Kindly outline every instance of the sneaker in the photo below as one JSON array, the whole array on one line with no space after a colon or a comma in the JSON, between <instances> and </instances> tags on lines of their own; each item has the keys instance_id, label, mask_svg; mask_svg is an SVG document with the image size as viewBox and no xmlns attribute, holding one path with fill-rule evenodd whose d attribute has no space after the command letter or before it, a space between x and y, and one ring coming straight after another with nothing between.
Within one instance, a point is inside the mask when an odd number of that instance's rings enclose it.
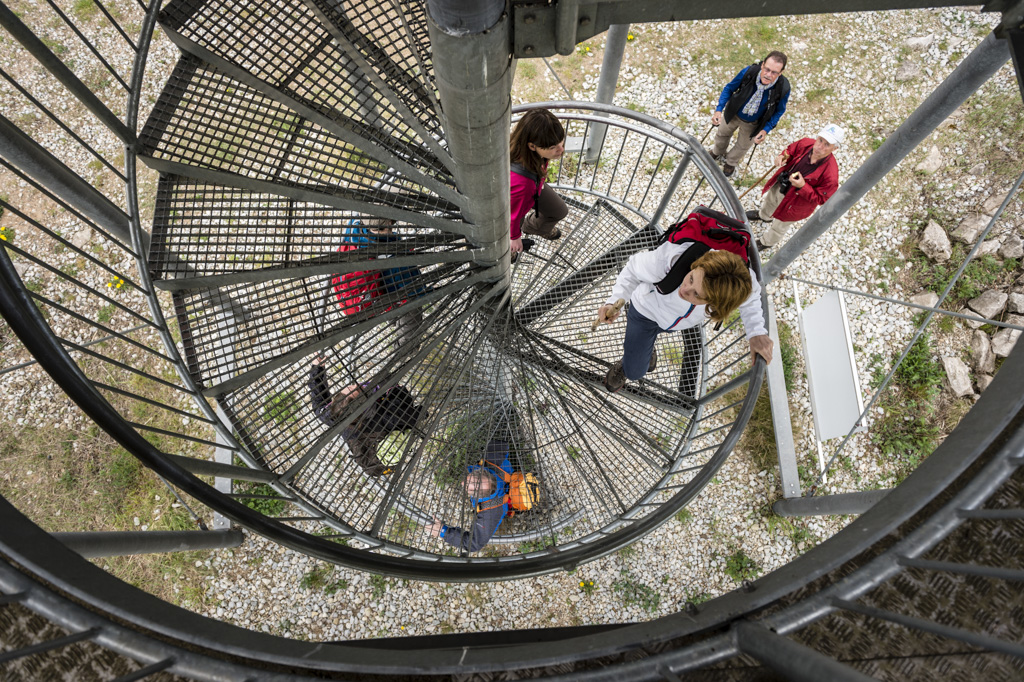
<instances>
[{"instance_id":1,"label":"sneaker","mask_svg":"<svg viewBox=\"0 0 1024 682\"><path fill-rule=\"evenodd\" d=\"M653 371L657 365L657 361L658 357L656 348L652 350L652 354L649 362L648 371L649 372Z\"/></svg>"},{"instance_id":2,"label":"sneaker","mask_svg":"<svg viewBox=\"0 0 1024 682\"><path fill-rule=\"evenodd\" d=\"M737 167L727 164L729 163L723 163L723 173L725 177L732 177Z\"/></svg>"},{"instance_id":3,"label":"sneaker","mask_svg":"<svg viewBox=\"0 0 1024 682\"><path fill-rule=\"evenodd\" d=\"M608 391L614 393L620 390L626 384L626 378L622 366L622 360L614 362L607 373L603 383Z\"/></svg>"},{"instance_id":4,"label":"sneaker","mask_svg":"<svg viewBox=\"0 0 1024 682\"><path fill-rule=\"evenodd\" d=\"M755 210L749 210L744 213L749 223L750 222L758 221L763 222L767 222L759 216L759 211Z\"/></svg>"},{"instance_id":5,"label":"sneaker","mask_svg":"<svg viewBox=\"0 0 1024 682\"><path fill-rule=\"evenodd\" d=\"M769 248L771 248L770 246L765 244L758 238L756 241L756 247L759 252L763 251Z\"/></svg>"}]
</instances>

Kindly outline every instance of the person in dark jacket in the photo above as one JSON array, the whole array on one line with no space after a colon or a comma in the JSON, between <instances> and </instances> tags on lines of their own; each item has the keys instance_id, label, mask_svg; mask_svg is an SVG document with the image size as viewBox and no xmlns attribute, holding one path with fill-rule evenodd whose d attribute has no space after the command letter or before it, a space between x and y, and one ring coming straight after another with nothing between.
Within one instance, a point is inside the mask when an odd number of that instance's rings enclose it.
<instances>
[{"instance_id":1,"label":"person in dark jacket","mask_svg":"<svg viewBox=\"0 0 1024 682\"><path fill-rule=\"evenodd\" d=\"M465 552L476 552L483 548L490 540L507 514L509 505L506 500L508 485L487 465L474 464L469 466L462 484L474 511L474 520L469 528L450 526L435 518L427 528L430 534ZM514 473L509 457L510 447L506 441L492 440L486 446L483 459L508 474Z\"/></svg>"},{"instance_id":2,"label":"person in dark jacket","mask_svg":"<svg viewBox=\"0 0 1024 682\"><path fill-rule=\"evenodd\" d=\"M364 411L361 415L342 431L341 436L349 447L352 457L368 475L376 477L392 473L392 469L381 462L376 455L380 442L392 432L412 428L418 420L422 407L416 405L411 393L402 386L397 385L385 390L358 384L350 384L332 396L328 386L326 369L323 365L324 359L321 355L313 363L308 382L311 406L318 419L328 426L333 426L342 420L350 403L364 393L381 394Z\"/></svg>"},{"instance_id":3,"label":"person in dark jacket","mask_svg":"<svg viewBox=\"0 0 1024 682\"><path fill-rule=\"evenodd\" d=\"M789 81L782 74L787 62L787 56L779 51L772 51L760 62L744 68L724 87L710 123L718 128L711 154L716 161L723 158L723 172L726 177L731 176L752 144L760 144L775 127L785 112L791 89ZM730 139L738 131L736 144L726 152Z\"/></svg>"}]
</instances>

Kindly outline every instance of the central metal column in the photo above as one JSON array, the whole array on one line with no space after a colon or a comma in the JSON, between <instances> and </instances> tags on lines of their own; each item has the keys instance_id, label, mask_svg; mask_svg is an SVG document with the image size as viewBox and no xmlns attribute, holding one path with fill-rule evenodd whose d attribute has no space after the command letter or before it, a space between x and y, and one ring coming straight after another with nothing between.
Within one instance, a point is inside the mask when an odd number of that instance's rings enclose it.
<instances>
[{"instance_id":1,"label":"central metal column","mask_svg":"<svg viewBox=\"0 0 1024 682\"><path fill-rule=\"evenodd\" d=\"M485 250L484 260L495 263L502 258L505 266L495 276L509 282L508 260L510 228L509 137L512 74L511 41L511 24L502 0L476 0L470 3L454 0L428 0L428 20L436 82L445 121L448 148L456 164L456 179L460 193L466 197L464 216L473 227L469 240Z\"/></svg>"},{"instance_id":2,"label":"central metal column","mask_svg":"<svg viewBox=\"0 0 1024 682\"><path fill-rule=\"evenodd\" d=\"M604 56L595 99L596 103L613 104L616 87L629 31L629 24L617 24L609 27L606 37ZM585 154L584 163L593 164L598 161L604 141L607 128L606 124L593 124L589 138L585 144Z\"/></svg>"}]
</instances>

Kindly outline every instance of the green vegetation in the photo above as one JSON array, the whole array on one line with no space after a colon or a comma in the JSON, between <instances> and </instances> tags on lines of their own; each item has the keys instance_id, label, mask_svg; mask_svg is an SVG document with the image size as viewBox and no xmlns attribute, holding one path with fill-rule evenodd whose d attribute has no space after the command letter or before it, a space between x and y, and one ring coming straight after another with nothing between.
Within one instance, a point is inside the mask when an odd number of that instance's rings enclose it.
<instances>
[{"instance_id":1,"label":"green vegetation","mask_svg":"<svg viewBox=\"0 0 1024 682\"><path fill-rule=\"evenodd\" d=\"M538 540L525 542L517 544L517 551L522 554L527 554L531 552L539 551L557 544L557 536L552 535L544 537Z\"/></svg>"},{"instance_id":2,"label":"green vegetation","mask_svg":"<svg viewBox=\"0 0 1024 682\"><path fill-rule=\"evenodd\" d=\"M520 76L525 79L534 79L537 75L537 67L533 62L522 59L518 61L516 69L516 76Z\"/></svg>"},{"instance_id":3,"label":"green vegetation","mask_svg":"<svg viewBox=\"0 0 1024 682\"><path fill-rule=\"evenodd\" d=\"M384 595L390 587L390 581L378 574L373 574L370 576L371 594L371 598L376 601L379 601Z\"/></svg>"},{"instance_id":4,"label":"green vegetation","mask_svg":"<svg viewBox=\"0 0 1024 682\"><path fill-rule=\"evenodd\" d=\"M349 581L343 578L335 580L331 580L335 570L333 566L327 564L323 564L316 567L301 577L299 585L300 589L307 590L321 590L328 595L332 595L339 591L348 589L349 585Z\"/></svg>"},{"instance_id":5,"label":"green vegetation","mask_svg":"<svg viewBox=\"0 0 1024 682\"><path fill-rule=\"evenodd\" d=\"M257 512L269 517L280 516L284 511L287 503L281 498L269 499L261 497L253 498L242 497L238 501ZM279 495L273 488L264 483L252 483L243 482L235 484L234 494L243 495L274 496Z\"/></svg>"},{"instance_id":6,"label":"green vegetation","mask_svg":"<svg viewBox=\"0 0 1024 682\"><path fill-rule=\"evenodd\" d=\"M592 596L597 589L593 580L583 580L578 583L580 591L584 593L584 595L589 597Z\"/></svg>"},{"instance_id":7,"label":"green vegetation","mask_svg":"<svg viewBox=\"0 0 1024 682\"><path fill-rule=\"evenodd\" d=\"M904 361L894 374L889 392L881 398L878 404L882 409L882 415L871 428L872 440L884 456L896 464L897 478L900 482L933 451L940 435L940 430L936 419L944 372L939 362L933 359L929 335L925 332L913 345ZM893 357L893 365L899 355ZM880 370L876 368L876 379Z\"/></svg>"},{"instance_id":8,"label":"green vegetation","mask_svg":"<svg viewBox=\"0 0 1024 682\"><path fill-rule=\"evenodd\" d=\"M638 606L649 613L657 610L660 604L661 596L659 592L635 579L626 569L621 569L620 578L612 583L612 589L620 598L624 606Z\"/></svg>"},{"instance_id":9,"label":"green vegetation","mask_svg":"<svg viewBox=\"0 0 1024 682\"><path fill-rule=\"evenodd\" d=\"M116 306L112 304L109 304L99 309L97 316L98 321L102 324L108 323L113 317L117 310Z\"/></svg>"},{"instance_id":10,"label":"green vegetation","mask_svg":"<svg viewBox=\"0 0 1024 682\"><path fill-rule=\"evenodd\" d=\"M301 401L298 400L293 392L288 391L284 391L272 395L263 402L263 411L266 418L272 420L280 426L297 421L297 415L301 407Z\"/></svg>"},{"instance_id":11,"label":"green vegetation","mask_svg":"<svg viewBox=\"0 0 1024 682\"><path fill-rule=\"evenodd\" d=\"M683 508L674 515L677 522L684 525L688 523L692 520L693 516L692 512L688 508Z\"/></svg>"},{"instance_id":12,"label":"green vegetation","mask_svg":"<svg viewBox=\"0 0 1024 682\"><path fill-rule=\"evenodd\" d=\"M811 104L824 102L827 98L836 94L832 88L818 88L816 89L808 90L805 96L806 101Z\"/></svg>"},{"instance_id":13,"label":"green vegetation","mask_svg":"<svg viewBox=\"0 0 1024 682\"><path fill-rule=\"evenodd\" d=\"M745 554L744 549L732 548L733 552L730 556L726 558L724 572L732 579L737 582L756 579L760 572L760 568L756 562Z\"/></svg>"},{"instance_id":14,"label":"green vegetation","mask_svg":"<svg viewBox=\"0 0 1024 682\"><path fill-rule=\"evenodd\" d=\"M616 553L621 559L626 560L635 557L637 553L637 548L633 545L628 545L620 549Z\"/></svg>"}]
</instances>

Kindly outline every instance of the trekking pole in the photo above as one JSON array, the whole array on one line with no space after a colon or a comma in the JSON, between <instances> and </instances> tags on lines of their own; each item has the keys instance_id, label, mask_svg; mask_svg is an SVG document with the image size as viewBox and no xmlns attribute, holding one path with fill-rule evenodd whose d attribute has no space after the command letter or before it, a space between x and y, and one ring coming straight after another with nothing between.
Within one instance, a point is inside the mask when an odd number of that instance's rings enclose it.
<instances>
[{"instance_id":1,"label":"trekking pole","mask_svg":"<svg viewBox=\"0 0 1024 682\"><path fill-rule=\"evenodd\" d=\"M757 180L745 191L738 198L741 200L747 194L763 180L767 177L767 175L777 168L781 168L788 162L789 158L788 154L785 154L782 166L772 166Z\"/></svg>"},{"instance_id":2,"label":"trekking pole","mask_svg":"<svg viewBox=\"0 0 1024 682\"><path fill-rule=\"evenodd\" d=\"M753 148L748 158L748 160L743 172L743 175L746 175L749 170L749 167L753 156L760 144L755 143Z\"/></svg>"},{"instance_id":3,"label":"trekking pole","mask_svg":"<svg viewBox=\"0 0 1024 682\"><path fill-rule=\"evenodd\" d=\"M700 144L702 145L710 133L716 126L712 124L702 138L701 137Z\"/></svg>"},{"instance_id":4,"label":"trekking pole","mask_svg":"<svg viewBox=\"0 0 1024 682\"><path fill-rule=\"evenodd\" d=\"M603 319L601 315L592 323L591 331L596 331L597 327L604 319L608 319L608 312L617 313L621 310L625 303L624 299L620 298L612 305L612 311L607 311Z\"/></svg>"}]
</instances>

